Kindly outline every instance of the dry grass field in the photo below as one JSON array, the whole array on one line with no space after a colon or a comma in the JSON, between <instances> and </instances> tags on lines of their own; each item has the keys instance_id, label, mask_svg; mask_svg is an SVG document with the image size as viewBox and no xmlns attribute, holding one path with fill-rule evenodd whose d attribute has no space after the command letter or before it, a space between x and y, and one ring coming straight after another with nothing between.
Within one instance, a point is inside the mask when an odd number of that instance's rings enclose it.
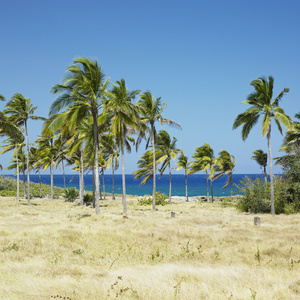
<instances>
[{"instance_id":1,"label":"dry grass field","mask_svg":"<svg viewBox=\"0 0 300 300\"><path fill-rule=\"evenodd\" d=\"M137 201L133 199L128 200L128 218L122 218L121 199L101 201L101 216L96 216L93 207L81 207L76 203L69 203L62 200L32 199L32 206L28 207L25 200L18 204L13 198L0 198L0 299L176 299L300 299L300 215L261 215L261 225L256 227L253 223L254 215L241 213L231 207L224 208L219 204L184 202L177 199L175 203L158 208L158 212L152 212L150 207L137 205ZM176 217L171 219L171 211L176 212Z\"/></svg>"}]
</instances>

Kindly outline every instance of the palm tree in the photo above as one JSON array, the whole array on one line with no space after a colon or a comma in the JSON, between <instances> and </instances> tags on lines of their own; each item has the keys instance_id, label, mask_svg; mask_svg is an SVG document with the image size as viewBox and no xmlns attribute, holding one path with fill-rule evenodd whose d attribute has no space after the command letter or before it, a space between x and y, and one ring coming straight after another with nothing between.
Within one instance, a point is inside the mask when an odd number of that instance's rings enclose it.
<instances>
[{"instance_id":1,"label":"palm tree","mask_svg":"<svg viewBox=\"0 0 300 300\"><path fill-rule=\"evenodd\" d=\"M101 142L102 148L101 152L105 154L107 157L106 166L107 170L111 165L112 169L112 200L115 200L114 187L114 173L119 167L119 161L118 159L120 150L118 149L117 148L116 142L113 135L109 134L107 134L102 136Z\"/></svg>"},{"instance_id":2,"label":"palm tree","mask_svg":"<svg viewBox=\"0 0 300 300\"><path fill-rule=\"evenodd\" d=\"M155 211L156 197L156 176L155 172L156 168L155 145L156 135L156 129L155 124L157 121L161 123L161 125L166 124L173 125L181 128L180 124L174 121L169 120L162 117L163 110L166 106L166 103L161 104L161 97L154 99L150 91L146 91L140 96L141 100L137 104L140 110L141 116L141 121L147 126L148 138L146 148L148 147L150 140L151 140L153 155L153 194L152 192L153 200L152 210ZM141 132L143 133L143 129Z\"/></svg>"},{"instance_id":3,"label":"palm tree","mask_svg":"<svg viewBox=\"0 0 300 300\"><path fill-rule=\"evenodd\" d=\"M168 166L169 170L169 202L171 202L171 192L172 188L171 179L171 159L176 160L177 156L177 155L180 151L180 149L176 148L176 144L177 140L174 136L172 140L171 138L167 131L163 130L160 130L157 139L157 150L158 155L157 160L158 163L162 163L162 165L159 171L160 171L160 175L161 177Z\"/></svg>"},{"instance_id":4,"label":"palm tree","mask_svg":"<svg viewBox=\"0 0 300 300\"><path fill-rule=\"evenodd\" d=\"M140 184L143 185L150 179L153 179L153 151L151 150L147 150L140 158L137 163L137 170L133 172L133 175L135 175L134 179L138 179L143 178L143 179Z\"/></svg>"},{"instance_id":5,"label":"palm tree","mask_svg":"<svg viewBox=\"0 0 300 300\"><path fill-rule=\"evenodd\" d=\"M214 180L223 175L227 173L228 177L227 181L223 187L224 190L230 183L230 198L232 195L232 184L233 168L234 170L236 160L234 156L229 154L226 150L221 150L219 153L219 157L216 158L216 170L219 170L220 172L219 174L214 176Z\"/></svg>"},{"instance_id":6,"label":"palm tree","mask_svg":"<svg viewBox=\"0 0 300 300\"><path fill-rule=\"evenodd\" d=\"M188 157L184 155L183 151L181 151L180 154L179 158L178 156L178 161L176 162L177 166L177 168L175 169L179 170L184 169L185 173L185 183L186 195L186 199L187 203L189 201L188 196L188 189L187 180L187 176L189 172L189 168L190 162L188 161Z\"/></svg>"},{"instance_id":7,"label":"palm tree","mask_svg":"<svg viewBox=\"0 0 300 300\"><path fill-rule=\"evenodd\" d=\"M6 105L5 113L9 116L10 120L16 124L16 126L20 126L24 125L25 129L26 140L27 156L27 195L28 205L31 205L30 200L30 180L29 175L30 171L29 166L29 158L30 154L29 149L28 126L28 119L37 120L41 119L41 118L33 115L37 107L33 107L31 103L29 98L25 98L22 94L16 93Z\"/></svg>"},{"instance_id":8,"label":"palm tree","mask_svg":"<svg viewBox=\"0 0 300 300\"><path fill-rule=\"evenodd\" d=\"M22 133L19 128L16 127L17 130L14 130L14 132L5 133L8 134L8 139L6 139L3 143L7 145L3 146L2 145L2 150L0 154L2 154L12 150L15 149L13 155L16 159L16 165L17 185L17 202L21 201L20 200L19 195L19 153L19 147L23 148L24 142L24 137ZM24 185L24 198L26 197L25 184ZM23 178L25 181L25 177L23 174ZM1 132L1 136L3 134L2 130ZM4 132L8 132L5 129Z\"/></svg>"},{"instance_id":9,"label":"palm tree","mask_svg":"<svg viewBox=\"0 0 300 300\"><path fill-rule=\"evenodd\" d=\"M290 129L286 131L286 134L282 145L280 151L285 152L286 154L280 157L273 158L276 160L275 164L283 166L285 168L290 165L290 161L297 158L296 157L297 153L298 155L300 143L300 113L296 113L298 114L295 114L295 118L299 121L293 121L293 122Z\"/></svg>"},{"instance_id":10,"label":"palm tree","mask_svg":"<svg viewBox=\"0 0 300 300\"><path fill-rule=\"evenodd\" d=\"M290 89L285 88L273 99L273 92L274 78L269 75L268 80L264 77L260 77L254 80L250 83L254 88L255 91L248 96L247 100L242 102L250 105L250 107L244 112L236 116L233 125L233 129L235 129L242 125L242 139L245 140L253 127L258 121L260 116L263 116L262 127L262 136L267 137L270 167L271 202L271 211L272 215L275 215L274 195L273 178L272 152L271 149L271 121L274 120L280 133L282 134L282 130L281 123L288 129L291 127L291 121L290 117L286 115L283 109L279 105L280 100L282 99L283 95L287 93Z\"/></svg>"},{"instance_id":11,"label":"palm tree","mask_svg":"<svg viewBox=\"0 0 300 300\"><path fill-rule=\"evenodd\" d=\"M129 145L126 140L126 136L128 135L130 127L137 127L139 119L138 109L137 106L132 103L132 99L141 92L138 90L129 91L126 87L125 81L126 80L122 79L114 84L112 90L108 93L108 97L103 104L105 104L104 108L107 112L111 113L111 133L116 137L116 141L119 145L121 149L122 163L122 188L123 192L122 194L123 214L127 215L126 196L125 169L124 150L126 145L128 151L130 149Z\"/></svg>"},{"instance_id":12,"label":"palm tree","mask_svg":"<svg viewBox=\"0 0 300 300\"><path fill-rule=\"evenodd\" d=\"M30 165L31 169L35 170L35 173L38 173L39 177L40 189L40 198L42 198L42 183L41 178L40 171L42 167L39 164L40 158L40 154L39 150L35 147L31 146L33 147L30 147Z\"/></svg>"},{"instance_id":13,"label":"palm tree","mask_svg":"<svg viewBox=\"0 0 300 300\"><path fill-rule=\"evenodd\" d=\"M64 93L56 99L52 104L50 108L50 115L57 113L64 108L68 109L73 108L72 118L70 118L70 123L68 124L71 132L75 129L78 124L88 115L92 115L93 121L93 126L95 153L95 164L96 200L96 214L100 215L99 196L100 193L99 188L100 181L99 183L98 148L98 126L97 122L98 114L107 86L109 82L108 79L104 80L105 76L101 68L95 60L90 60L87 58L78 58L74 60L72 65L67 68L67 74L63 80L63 85L55 85L52 89L52 93Z\"/></svg>"},{"instance_id":14,"label":"palm tree","mask_svg":"<svg viewBox=\"0 0 300 300\"><path fill-rule=\"evenodd\" d=\"M195 148L195 152L192 157L196 160L191 162L190 172L191 174L202 170L205 171L206 175L207 185L207 202L209 202L209 179L210 181L212 198L212 202L214 201L213 198L213 182L215 174L215 169L217 162L217 161L214 156L214 152L210 145L206 143L205 143L200 147ZM209 169L209 173L208 175L208 171Z\"/></svg>"},{"instance_id":15,"label":"palm tree","mask_svg":"<svg viewBox=\"0 0 300 300\"><path fill-rule=\"evenodd\" d=\"M36 142L37 142L37 151L39 155L39 159L35 164L34 166L38 168L43 168L44 171L49 168L50 168L51 191L51 200L55 199L54 198L54 181L53 174L54 158L57 154L58 148L54 146L54 140L53 142L54 137L52 133L48 134L50 135L45 134L38 138ZM45 124L43 128L46 128Z\"/></svg>"},{"instance_id":16,"label":"palm tree","mask_svg":"<svg viewBox=\"0 0 300 300\"><path fill-rule=\"evenodd\" d=\"M266 183L267 181L267 175L266 170L268 157L267 153L265 153L262 149L258 149L254 151L253 152L253 156L250 158L256 161L260 166L263 170L265 181Z\"/></svg>"}]
</instances>

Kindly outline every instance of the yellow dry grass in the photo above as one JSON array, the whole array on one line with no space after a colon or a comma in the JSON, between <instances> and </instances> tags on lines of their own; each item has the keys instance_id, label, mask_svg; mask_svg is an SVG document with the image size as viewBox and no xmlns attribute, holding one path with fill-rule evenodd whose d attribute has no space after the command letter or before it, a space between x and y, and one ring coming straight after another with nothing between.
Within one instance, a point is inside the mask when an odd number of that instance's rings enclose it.
<instances>
[{"instance_id":1,"label":"yellow dry grass","mask_svg":"<svg viewBox=\"0 0 300 300\"><path fill-rule=\"evenodd\" d=\"M0 198L0 299L181 299L300 299L300 215L261 215L261 226L254 226L253 221L254 215L241 213L232 208L224 208L217 204L175 201L175 203L161 207L154 214L149 207L138 206L134 199L128 200L128 218L123 218L121 199L101 201L101 216L96 216L92 207L81 207L74 203L68 203L61 200L33 199L31 208L24 202L18 203L12 198ZM171 219L171 211L176 212L176 217Z\"/></svg>"}]
</instances>

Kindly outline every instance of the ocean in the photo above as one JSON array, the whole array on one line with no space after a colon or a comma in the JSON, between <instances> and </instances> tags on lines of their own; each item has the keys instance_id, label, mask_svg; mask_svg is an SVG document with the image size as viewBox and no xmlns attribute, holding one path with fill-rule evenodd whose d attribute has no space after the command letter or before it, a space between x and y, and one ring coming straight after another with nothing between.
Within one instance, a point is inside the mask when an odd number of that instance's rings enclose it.
<instances>
[{"instance_id":1,"label":"ocean","mask_svg":"<svg viewBox=\"0 0 300 300\"><path fill-rule=\"evenodd\" d=\"M128 194L141 196L146 195L152 195L152 180L150 180L144 185L140 185L141 180L134 180L134 175L128 174L126 177L126 193ZM189 196L198 196L207 194L206 178L205 174L193 174L188 176L188 192ZM174 174L172 177L172 196L185 196L185 176L180 174ZM227 174L213 181L213 188L214 196L221 197L230 195L230 185L225 190L223 187L227 180ZM233 174L233 194L239 191L238 190L235 185L239 184L241 180L247 176L253 179L258 178L263 178L263 174ZM169 175L164 175L160 178L157 177L157 191L167 194L169 194ZM66 175L66 187L74 187L79 188L79 175ZM118 173L115 177L115 194L122 194L122 176ZM110 193L112 192L112 175L106 173L104 177L105 183L105 192ZM92 189L92 175L84 175L85 189L91 191ZM63 175L54 175L54 185L60 187L64 187L63 180ZM41 175L42 183L50 185L50 175ZM30 182L39 183L39 175L30 174ZM103 192L102 176L101 178L101 188ZM10 175L6 175L8 176L16 178L16 176ZM23 177L20 174L20 179Z\"/></svg>"}]
</instances>

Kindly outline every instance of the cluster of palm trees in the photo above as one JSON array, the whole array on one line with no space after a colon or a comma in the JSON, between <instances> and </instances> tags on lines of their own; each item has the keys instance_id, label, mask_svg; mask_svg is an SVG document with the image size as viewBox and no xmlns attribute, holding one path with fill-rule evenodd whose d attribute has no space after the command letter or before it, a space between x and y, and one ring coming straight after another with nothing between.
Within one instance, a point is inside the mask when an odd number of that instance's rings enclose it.
<instances>
[{"instance_id":1,"label":"cluster of palm trees","mask_svg":"<svg viewBox=\"0 0 300 300\"><path fill-rule=\"evenodd\" d=\"M24 189L24 199L26 194L25 185L25 171L27 171L27 201L30 206L30 170L37 172L50 168L51 180L51 196L53 200L53 166L61 167L63 172L66 165L72 165L74 170L80 173L80 202L83 206L84 186L84 172L93 172L93 197L96 214L100 213L99 200L102 196L99 174L111 166L113 174L119 166L118 158L121 153L122 165L122 191L123 214L127 215L125 173L125 151L129 152L134 144L137 150L142 140L146 140L146 152L138 162L138 170L134 172L136 178L143 178L142 184L146 182L149 178L153 178L153 210L155 210L156 180L157 168L161 176L168 168L170 180L169 198L171 201L171 160L176 160L178 154L177 169L185 169L186 189L186 198L188 202L187 175L201 171L205 172L207 180L207 198L209 202L209 180L211 189L211 198L213 202L213 180L225 174L229 174L225 188L231 183L232 191L232 174L236 159L225 150L221 150L216 158L213 149L207 144L197 147L193 156L194 161L189 161L182 151L176 147L176 138L171 138L166 130L156 131L156 123L165 124L181 128L180 124L162 116L166 104L161 102L161 98L154 98L149 90L143 93L139 90L128 91L124 78L111 84L96 60L79 57L67 69L61 84L56 84L50 91L58 96L51 105L48 119L33 115L37 107L33 107L29 99L18 93L13 96L0 114L0 135L7 137L2 148L2 153L13 150L14 152L9 168L16 168L18 183L17 198L19 202L19 169L23 171ZM299 122L292 122L279 105L281 98L290 90L284 89L273 100L273 88L274 80L271 76L267 79L262 76L250 83L255 89L243 103L250 105L249 109L237 116L234 121L233 130L242 125L242 140L247 138L252 128L258 121L259 117L263 115L262 135L267 137L268 142L271 191L271 212L275 215L274 200L271 142L271 122L273 118L278 128L282 134L282 123L288 130L282 150L288 152L292 143L299 142ZM43 128L35 147L30 145L28 135L28 119L43 120ZM265 169L267 157L257 150L252 157L257 161L262 156L260 163ZM139 99L136 104L132 102L139 94ZM114 199L114 175L112 197ZM4 96L0 95L0 100L5 101ZM136 140L131 135L137 135ZM300 113L295 117L300 118Z\"/></svg>"},{"instance_id":2,"label":"cluster of palm trees","mask_svg":"<svg viewBox=\"0 0 300 300\"><path fill-rule=\"evenodd\" d=\"M80 202L83 206L84 186L84 172L93 172L93 197L96 214L100 213L99 199L101 198L100 172L104 175L104 170L111 166L113 173L119 166L118 158L121 154L122 162L122 192L123 214L127 215L125 173L125 151L130 152L133 145L139 146L143 139L151 139L153 144L156 137L155 122L166 123L177 126L181 126L175 122L162 118L161 114L166 104L161 104L160 98L154 99L149 91L142 93L138 102L134 104L132 100L140 94L140 90L128 91L124 78L111 84L97 61L83 57L75 59L67 69L61 84L56 84L50 91L58 96L51 105L48 118L42 118L33 115L36 107L32 107L29 98L25 98L20 94L15 94L5 107L4 111L0 116L5 121L1 126L1 134L8 137L2 152L14 149L14 154L9 168L17 168L17 179L19 179L19 166L21 166L25 181L25 170L27 170L27 199L30 206L30 195L29 172L34 169L38 172L50 168L51 180L51 198L54 198L53 185L53 166L61 166L64 175L65 165L72 165L74 170L78 171L80 175ZM27 123L29 118L34 119L40 119L44 121L41 134L36 143L36 147L29 147ZM22 126L24 127L26 138L26 155L23 150L24 140ZM138 135L137 141L131 135ZM114 181L112 196L114 198ZM17 199L19 200L19 189ZM0 100L4 100L3 95Z\"/></svg>"},{"instance_id":3,"label":"cluster of palm trees","mask_svg":"<svg viewBox=\"0 0 300 300\"><path fill-rule=\"evenodd\" d=\"M171 138L169 134L164 130L160 130L154 145L151 150L146 151L143 156L141 156L138 162L138 170L134 172L135 177L136 179L143 178L142 184L146 183L149 179L153 178L153 191L155 191L156 184L154 175L157 168L161 177L162 176L167 167L169 171L169 202L171 202L171 191L172 187L171 182L171 160L176 160L176 170L184 170L185 174L186 200L189 201L188 194L187 175L202 171L205 172L207 181L207 201L210 202L209 187L209 182L210 180L211 200L213 203L213 181L223 175L228 175L228 179L223 188L226 188L231 182L230 196L232 192L232 175L235 165L235 157L227 152L226 150L221 150L218 157L215 157L213 149L206 143L201 146L196 148L192 157L195 160L189 161L187 156L184 155L183 151L176 147L177 140L175 137ZM155 202L153 202L153 209L155 209Z\"/></svg>"}]
</instances>

